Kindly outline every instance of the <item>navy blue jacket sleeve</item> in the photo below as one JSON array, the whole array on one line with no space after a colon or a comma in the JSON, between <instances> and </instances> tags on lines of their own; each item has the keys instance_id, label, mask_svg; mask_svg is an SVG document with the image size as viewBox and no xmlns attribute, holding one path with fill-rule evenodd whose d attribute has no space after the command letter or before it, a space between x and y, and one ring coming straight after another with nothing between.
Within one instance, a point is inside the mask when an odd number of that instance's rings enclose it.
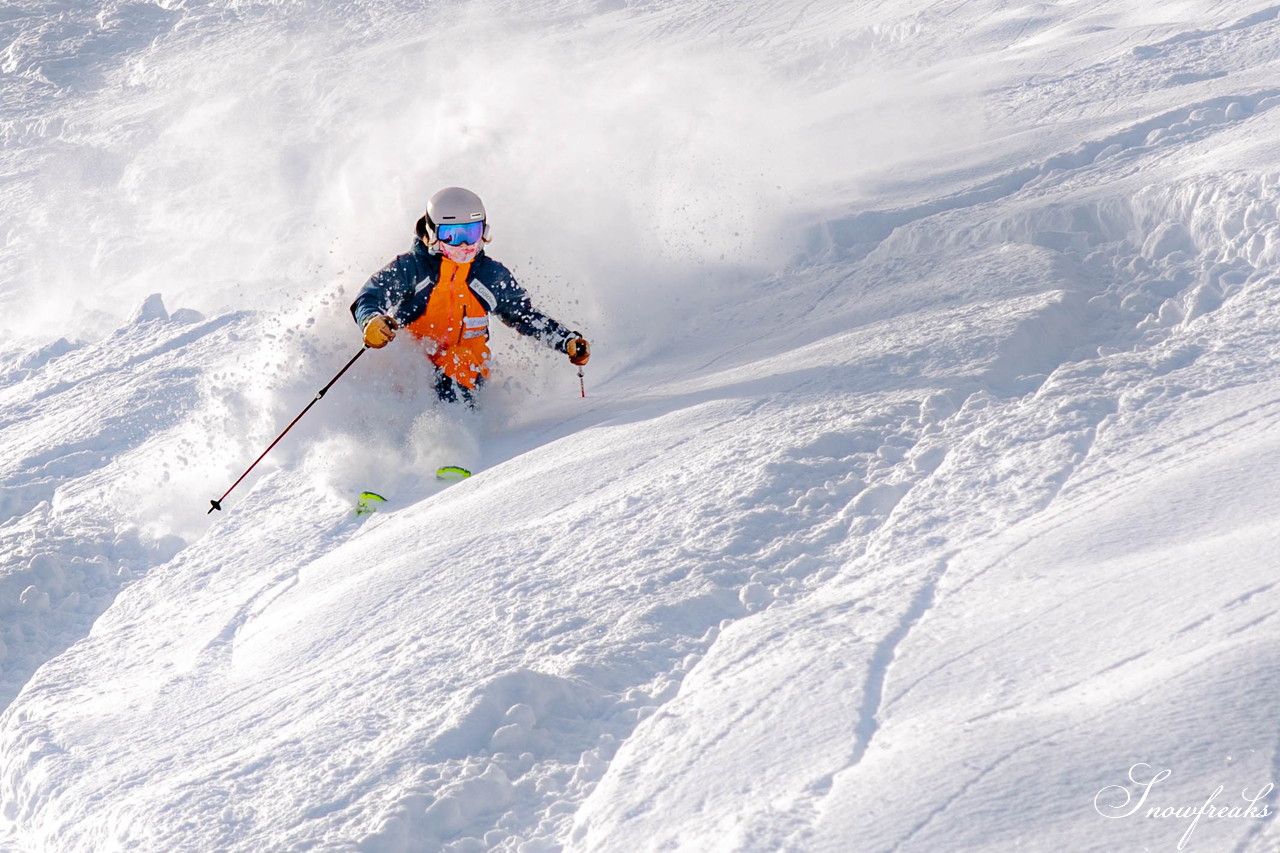
<instances>
[{"instance_id":1,"label":"navy blue jacket sleeve","mask_svg":"<svg viewBox=\"0 0 1280 853\"><path fill-rule=\"evenodd\" d=\"M493 310L504 323L521 334L532 337L561 352L565 352L566 343L575 333L534 307L528 294L504 265L487 257L485 265L478 276L498 300Z\"/></svg>"},{"instance_id":2,"label":"navy blue jacket sleeve","mask_svg":"<svg viewBox=\"0 0 1280 853\"><path fill-rule=\"evenodd\" d=\"M406 253L399 256L369 279L360 291L350 309L356 322L362 329L372 317L382 314L394 316L402 323L404 318L396 316L397 309L412 297L418 281L419 265L413 253Z\"/></svg>"}]
</instances>

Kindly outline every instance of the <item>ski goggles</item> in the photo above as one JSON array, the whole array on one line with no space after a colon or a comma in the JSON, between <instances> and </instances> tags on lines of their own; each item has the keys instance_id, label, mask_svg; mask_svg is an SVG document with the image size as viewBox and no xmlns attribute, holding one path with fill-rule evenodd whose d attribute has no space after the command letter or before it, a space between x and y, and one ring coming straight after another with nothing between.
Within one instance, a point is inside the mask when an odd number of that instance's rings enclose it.
<instances>
[{"instance_id":1,"label":"ski goggles","mask_svg":"<svg viewBox=\"0 0 1280 853\"><path fill-rule=\"evenodd\" d=\"M437 239L445 244L456 246L478 243L483 238L485 224L482 220L474 222L439 225L436 230Z\"/></svg>"}]
</instances>

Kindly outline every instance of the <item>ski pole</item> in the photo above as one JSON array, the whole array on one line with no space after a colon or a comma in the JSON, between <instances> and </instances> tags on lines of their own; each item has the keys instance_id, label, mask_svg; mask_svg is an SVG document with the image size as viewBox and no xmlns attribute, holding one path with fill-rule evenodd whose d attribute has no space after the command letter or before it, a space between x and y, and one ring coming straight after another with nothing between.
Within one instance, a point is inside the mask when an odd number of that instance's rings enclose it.
<instances>
[{"instance_id":1,"label":"ski pole","mask_svg":"<svg viewBox=\"0 0 1280 853\"><path fill-rule=\"evenodd\" d=\"M211 500L211 507L206 514L211 514L214 510L221 511L221 503L245 478L296 424L329 390L368 348L367 344L354 355L347 363L315 396L307 405L266 449L219 499Z\"/></svg>"},{"instance_id":2,"label":"ski pole","mask_svg":"<svg viewBox=\"0 0 1280 853\"><path fill-rule=\"evenodd\" d=\"M580 381L580 386L581 394L582 398L585 398L585 387L583 367L579 365L578 369L577 374Z\"/></svg>"}]
</instances>

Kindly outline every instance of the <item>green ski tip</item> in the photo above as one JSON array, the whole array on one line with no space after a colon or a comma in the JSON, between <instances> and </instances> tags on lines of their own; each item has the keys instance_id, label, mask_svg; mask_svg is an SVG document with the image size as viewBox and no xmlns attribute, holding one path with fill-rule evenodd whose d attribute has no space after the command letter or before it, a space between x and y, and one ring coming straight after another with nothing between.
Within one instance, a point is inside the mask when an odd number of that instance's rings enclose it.
<instances>
[{"instance_id":1,"label":"green ski tip","mask_svg":"<svg viewBox=\"0 0 1280 853\"><path fill-rule=\"evenodd\" d=\"M437 480L448 481L458 481L472 476L472 472L467 469L457 466L446 466L438 469L436 473Z\"/></svg>"},{"instance_id":2,"label":"green ski tip","mask_svg":"<svg viewBox=\"0 0 1280 853\"><path fill-rule=\"evenodd\" d=\"M363 491L357 502L356 511L356 515L361 516L375 512L377 509L378 504L386 502L385 498L375 493L368 491Z\"/></svg>"}]
</instances>

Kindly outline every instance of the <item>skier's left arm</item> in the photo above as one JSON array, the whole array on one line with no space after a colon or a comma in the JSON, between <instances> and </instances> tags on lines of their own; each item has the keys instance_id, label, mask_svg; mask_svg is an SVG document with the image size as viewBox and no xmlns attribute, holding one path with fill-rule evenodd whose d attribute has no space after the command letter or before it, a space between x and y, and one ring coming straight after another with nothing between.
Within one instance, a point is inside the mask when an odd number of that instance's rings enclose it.
<instances>
[{"instance_id":1,"label":"skier's left arm","mask_svg":"<svg viewBox=\"0 0 1280 853\"><path fill-rule=\"evenodd\" d=\"M570 329L534 307L528 294L505 267L491 260L497 272L488 284L497 301L494 311L504 323L523 335L531 337L568 356L573 363L581 365L586 363L589 358L589 344L581 333Z\"/></svg>"}]
</instances>

